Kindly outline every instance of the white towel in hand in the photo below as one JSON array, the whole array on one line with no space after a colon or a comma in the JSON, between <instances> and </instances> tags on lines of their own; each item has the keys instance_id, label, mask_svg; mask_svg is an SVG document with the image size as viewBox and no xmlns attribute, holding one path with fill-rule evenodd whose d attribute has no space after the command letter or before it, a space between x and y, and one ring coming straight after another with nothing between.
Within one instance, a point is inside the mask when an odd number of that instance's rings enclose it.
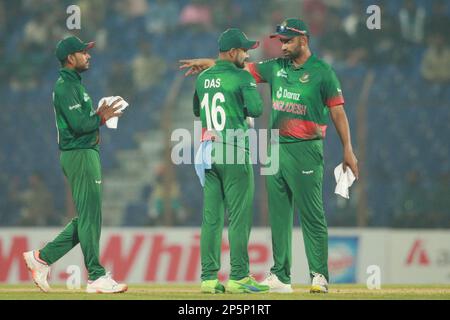
<instances>
[{"instance_id":1,"label":"white towel in hand","mask_svg":"<svg viewBox=\"0 0 450 320\"><path fill-rule=\"evenodd\" d=\"M195 157L195 170L202 186L203 188L205 184L205 170L207 169L211 169L212 167L212 141L208 140L206 140L201 143Z\"/></svg>"},{"instance_id":2,"label":"white towel in hand","mask_svg":"<svg viewBox=\"0 0 450 320\"><path fill-rule=\"evenodd\" d=\"M254 118L250 117L246 117L246 121L249 127L250 128L254 128L255 126L255 122Z\"/></svg>"},{"instance_id":3,"label":"white towel in hand","mask_svg":"<svg viewBox=\"0 0 450 320\"><path fill-rule=\"evenodd\" d=\"M97 110L100 108L104 101L106 101L107 105L111 105L114 101L120 98L122 98L122 99L117 105L121 107L117 111L123 112L124 109L129 105L122 97L118 96L111 96L109 97L105 97L101 99L98 103L98 106ZM106 126L109 128L113 129L117 129L118 121L118 117L112 117L106 121Z\"/></svg>"},{"instance_id":4,"label":"white towel in hand","mask_svg":"<svg viewBox=\"0 0 450 320\"><path fill-rule=\"evenodd\" d=\"M337 184L335 190L335 194L338 194L347 199L349 199L349 189L355 180L355 177L351 169L347 165L346 171L344 174L342 162L334 170L335 179Z\"/></svg>"}]
</instances>

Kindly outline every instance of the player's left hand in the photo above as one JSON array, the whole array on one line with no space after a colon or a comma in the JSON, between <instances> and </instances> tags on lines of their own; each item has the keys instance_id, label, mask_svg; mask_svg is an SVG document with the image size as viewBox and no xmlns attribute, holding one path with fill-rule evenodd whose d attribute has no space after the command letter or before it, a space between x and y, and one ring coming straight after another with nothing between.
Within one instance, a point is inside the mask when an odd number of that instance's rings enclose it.
<instances>
[{"instance_id":1,"label":"player's left hand","mask_svg":"<svg viewBox=\"0 0 450 320\"><path fill-rule=\"evenodd\" d=\"M346 172L347 166L351 169L357 180L359 179L359 172L357 162L358 162L356 157L351 149L345 149L344 151L343 168L344 172Z\"/></svg>"}]
</instances>

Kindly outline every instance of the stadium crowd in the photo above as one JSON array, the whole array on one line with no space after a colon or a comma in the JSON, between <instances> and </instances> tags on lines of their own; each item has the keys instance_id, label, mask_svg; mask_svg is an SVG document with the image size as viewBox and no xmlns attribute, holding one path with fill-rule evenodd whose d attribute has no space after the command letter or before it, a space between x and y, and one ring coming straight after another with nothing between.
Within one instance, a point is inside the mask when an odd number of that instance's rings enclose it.
<instances>
[{"instance_id":1,"label":"stadium crowd","mask_svg":"<svg viewBox=\"0 0 450 320\"><path fill-rule=\"evenodd\" d=\"M92 52L92 66L83 79L94 101L113 92L119 92L133 107L121 121L120 136L102 129L102 159L105 175L118 167L117 152L138 147L132 138L137 133L160 128L158 117L171 84L178 72L178 59L194 57L214 57L217 53L217 37L226 27L237 26L253 37L261 39L263 44L251 59L258 60L281 55L279 42L268 37L276 24L291 16L303 17L310 26L312 51L327 60L336 71L342 82L347 111L356 143L357 126L364 126L367 130L365 162L362 166L366 180L368 227L422 227L441 228L450 227L450 149L447 139L450 135L450 9L445 0L366 1L362 0L272 0L218 0L213 2L204 0L142 0L12 1L0 0L0 106L0 226L31 226L62 225L75 214L60 170L51 95L59 66L53 52L57 41L69 34L74 34L85 40L96 40L96 47ZM358 193L354 193L348 202L334 196L333 168L341 161L337 135L330 128L325 144L326 165L324 191L327 218L330 226L355 226ZM201 189L194 176L177 169L176 183L170 196L172 205L179 214L176 225L199 225L201 220ZM139 199L128 205L126 210L143 212L139 225L157 225L161 223L163 196L159 178L154 184L145 186ZM359 119L357 113L362 85L368 72L376 74L367 103L367 119ZM81 10L81 29L68 31L66 25L66 7L77 4ZM376 3L381 9L381 30L368 30L366 7ZM259 217L262 199L257 193L255 201L255 224L263 225L264 221ZM187 78L182 89L186 95L191 94L194 78ZM120 225L136 225L129 218L134 212L127 212ZM192 108L188 100L185 108ZM162 158L147 161L160 162Z\"/></svg>"}]
</instances>

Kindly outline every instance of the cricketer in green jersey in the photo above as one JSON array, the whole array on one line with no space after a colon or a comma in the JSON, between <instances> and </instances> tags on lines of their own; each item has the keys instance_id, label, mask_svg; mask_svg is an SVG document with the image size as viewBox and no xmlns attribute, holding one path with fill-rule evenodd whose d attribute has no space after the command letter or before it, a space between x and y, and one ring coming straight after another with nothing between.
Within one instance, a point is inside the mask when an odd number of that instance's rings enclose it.
<instances>
[{"instance_id":1,"label":"cricketer in green jersey","mask_svg":"<svg viewBox=\"0 0 450 320\"><path fill-rule=\"evenodd\" d=\"M272 96L272 108L270 120L270 129L279 129L279 151L280 169L277 174L266 177L274 263L267 278L261 283L270 285L271 292L292 293L290 268L292 260L291 250L294 202L299 208L305 248L312 284L310 293L328 292L328 231L323 206L322 190L323 174L323 143L330 114L343 145L343 166L345 171L348 166L358 179L357 160L353 152L348 121L343 107L344 101L340 84L332 68L310 52L309 45L309 31L305 23L298 19L290 18L277 27L277 32L271 37L278 37L282 44L283 57L260 62L246 64L246 68L253 76L257 82L266 82L270 84ZM185 75L194 74L214 64L212 59L196 59L192 60L181 60L181 68L190 68Z\"/></svg>"},{"instance_id":2,"label":"cricketer in green jersey","mask_svg":"<svg viewBox=\"0 0 450 320\"><path fill-rule=\"evenodd\" d=\"M100 263L99 252L99 245L102 219L101 208L101 167L99 153L99 127L105 123L109 118L122 116L116 105L121 99L116 100L109 107L105 102L96 112L92 106L92 101L81 82L81 73L89 69L90 54L86 51L94 46L93 42L83 43L79 38L72 36L60 41L56 47L56 56L61 63L62 67L59 72L59 77L54 87L53 101L58 137L62 170L70 185L77 215L56 238L41 249L24 253L24 259L35 283L44 292L51 290L47 280L51 265L66 254L79 243L84 257L84 262L88 272L88 281L86 292L91 293L110 293L123 292L127 290L127 284L119 284L111 278Z\"/></svg>"},{"instance_id":3,"label":"cricketer in green jersey","mask_svg":"<svg viewBox=\"0 0 450 320\"><path fill-rule=\"evenodd\" d=\"M211 143L212 162L210 169L205 170L204 192L204 202L200 241L201 253L201 291L205 293L224 293L225 287L217 280L220 267L222 236L225 208L228 212L229 220L228 235L230 247L230 257L231 271L226 291L233 293L251 293L268 292L270 288L256 282L249 274L248 244L252 220L252 211L254 191L253 169L248 156L249 152L244 143L241 147L237 141L226 134L235 130L248 131L246 116L257 117L262 114L262 101L253 78L247 71L243 70L248 55L247 50L256 48L259 43L248 39L239 29L231 28L222 33L218 41L220 53L215 65L200 74L196 82L193 105L195 116L200 117L202 124L202 144ZM245 161L231 163L214 161L216 152L221 152L225 145L229 146L225 152L247 155Z\"/></svg>"}]
</instances>

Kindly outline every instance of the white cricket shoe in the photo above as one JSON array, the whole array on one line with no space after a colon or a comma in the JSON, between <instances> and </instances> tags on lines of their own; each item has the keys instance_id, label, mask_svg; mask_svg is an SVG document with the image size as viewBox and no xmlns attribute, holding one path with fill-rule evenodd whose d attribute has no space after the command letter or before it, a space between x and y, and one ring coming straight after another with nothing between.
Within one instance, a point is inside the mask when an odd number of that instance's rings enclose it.
<instances>
[{"instance_id":1,"label":"white cricket shoe","mask_svg":"<svg viewBox=\"0 0 450 320\"><path fill-rule=\"evenodd\" d=\"M126 291L127 291L128 287L126 284L120 284L115 281L111 276L111 273L108 272L107 274L99 278L94 281L88 281L86 289L87 294L88 293L122 293Z\"/></svg>"},{"instance_id":2,"label":"white cricket shoe","mask_svg":"<svg viewBox=\"0 0 450 320\"><path fill-rule=\"evenodd\" d=\"M293 291L291 284L285 284L280 281L276 275L272 273L268 273L267 277L259 284L263 285L267 285L270 287L269 292L274 293L292 293Z\"/></svg>"},{"instance_id":3,"label":"white cricket shoe","mask_svg":"<svg viewBox=\"0 0 450 320\"><path fill-rule=\"evenodd\" d=\"M326 279L322 274L314 273L313 274L312 284L311 286L310 293L328 293L328 283Z\"/></svg>"},{"instance_id":4,"label":"white cricket shoe","mask_svg":"<svg viewBox=\"0 0 450 320\"><path fill-rule=\"evenodd\" d=\"M50 267L43 261L39 257L39 251L35 250L33 251L23 252L23 257L27 267L30 271L34 282L40 289L42 291L48 293L51 289L48 283L48 279L50 272Z\"/></svg>"}]
</instances>

